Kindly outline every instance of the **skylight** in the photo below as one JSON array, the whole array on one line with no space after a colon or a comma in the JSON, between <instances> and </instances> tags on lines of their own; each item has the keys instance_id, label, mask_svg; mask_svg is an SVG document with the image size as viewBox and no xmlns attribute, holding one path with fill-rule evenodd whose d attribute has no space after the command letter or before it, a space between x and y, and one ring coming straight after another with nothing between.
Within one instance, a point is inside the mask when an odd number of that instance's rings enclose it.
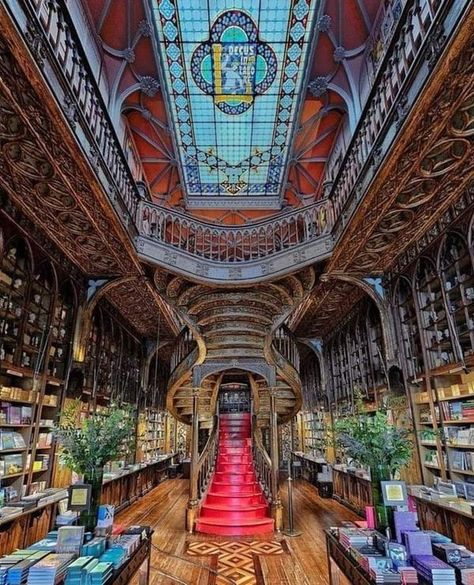
<instances>
[{"instance_id":1,"label":"skylight","mask_svg":"<svg viewBox=\"0 0 474 585\"><path fill-rule=\"evenodd\" d=\"M318 0L152 0L163 69L163 76L187 201L193 207L239 200L244 207L254 200L257 206L275 206L281 201L294 127L296 121Z\"/></svg>"}]
</instances>

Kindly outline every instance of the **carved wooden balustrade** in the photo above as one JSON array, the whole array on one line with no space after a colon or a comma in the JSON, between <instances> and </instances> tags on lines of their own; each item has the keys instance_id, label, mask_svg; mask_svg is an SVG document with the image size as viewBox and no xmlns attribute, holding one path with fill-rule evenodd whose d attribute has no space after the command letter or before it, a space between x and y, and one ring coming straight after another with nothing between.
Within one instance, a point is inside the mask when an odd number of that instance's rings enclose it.
<instances>
[{"instance_id":1,"label":"carved wooden balustrade","mask_svg":"<svg viewBox=\"0 0 474 585\"><path fill-rule=\"evenodd\" d=\"M132 226L137 215L138 202L141 198L136 182L131 172L113 123L109 116L107 107L95 78L92 68L70 14L66 3L55 0L22 0L18 2L6 1L22 30L26 41L35 55L38 65L43 66L46 60L50 63L59 83L50 79L52 89L63 108L64 113L76 135L88 152L90 162L96 172L104 180L111 200L125 224Z\"/></svg>"},{"instance_id":2,"label":"carved wooden balustrade","mask_svg":"<svg viewBox=\"0 0 474 585\"><path fill-rule=\"evenodd\" d=\"M329 161L328 165L338 166L329 196L334 206L334 215L339 220L335 232L338 237L350 215L345 209L354 191L351 202L353 208L362 197L367 185L362 185L362 177L365 173L373 175L388 147L382 149L381 142L390 130L390 142L396 136L410 108L416 99L417 89L410 96L414 73L421 67L420 62L423 58L428 60L428 70L433 67L446 41L446 35L443 29L443 21L448 20L445 15L451 10L450 21L460 14L468 2L462 0L411 0L400 3L401 16L390 35L390 40L382 53L382 58L377 59L368 75L372 89L342 162ZM340 156L338 148L333 157ZM389 129L394 123L394 129Z\"/></svg>"},{"instance_id":3,"label":"carved wooden balustrade","mask_svg":"<svg viewBox=\"0 0 474 585\"><path fill-rule=\"evenodd\" d=\"M304 243L312 241L330 233L333 222L330 204L324 200L301 209L290 211L269 219L253 223L247 226L231 226L221 227L193 218L188 215L144 201L140 205L138 229L141 235L198 258L226 263L241 263L265 258Z\"/></svg>"},{"instance_id":4,"label":"carved wooden balustrade","mask_svg":"<svg viewBox=\"0 0 474 585\"><path fill-rule=\"evenodd\" d=\"M252 426L252 445L253 459L257 478L266 497L269 503L277 499L277 494L272 494L272 462L270 456L263 445L261 437L261 432L255 423Z\"/></svg>"},{"instance_id":5,"label":"carved wooden balustrade","mask_svg":"<svg viewBox=\"0 0 474 585\"><path fill-rule=\"evenodd\" d=\"M281 325L275 332L273 336L273 345L282 356L299 372L300 358L296 338L290 329L285 325Z\"/></svg>"},{"instance_id":6,"label":"carved wooden balustrade","mask_svg":"<svg viewBox=\"0 0 474 585\"><path fill-rule=\"evenodd\" d=\"M214 420L214 425L207 442L200 456L197 464L190 479L191 483L195 482L195 489L191 488L191 492L195 491L198 501L205 495L215 468L215 464L217 455L218 431L218 419L215 415Z\"/></svg>"},{"instance_id":7,"label":"carved wooden balustrade","mask_svg":"<svg viewBox=\"0 0 474 585\"><path fill-rule=\"evenodd\" d=\"M177 367L196 347L196 342L193 335L192 331L186 326L179 334L175 340L174 349L170 359L170 367L172 373Z\"/></svg>"}]
</instances>

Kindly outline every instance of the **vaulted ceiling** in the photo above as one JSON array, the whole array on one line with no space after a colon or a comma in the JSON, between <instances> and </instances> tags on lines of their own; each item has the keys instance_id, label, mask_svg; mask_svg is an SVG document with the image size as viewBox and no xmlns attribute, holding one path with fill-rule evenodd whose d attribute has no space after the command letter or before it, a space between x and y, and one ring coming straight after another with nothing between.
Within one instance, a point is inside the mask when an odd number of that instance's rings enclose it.
<instances>
[{"instance_id":1,"label":"vaulted ceiling","mask_svg":"<svg viewBox=\"0 0 474 585\"><path fill-rule=\"evenodd\" d=\"M293 140L284 162L284 171L279 175L284 205L299 206L308 204L322 197L326 162L338 137L349 136L348 128L354 125L361 107L360 94L361 73L370 47L370 33L384 2L380 0L295 0L287 3L296 15L306 9L308 17L314 13L314 26L306 39L309 49L306 62L302 66L300 91L289 94L295 102L301 92L301 104L291 103L295 113ZM124 121L128 127L127 149L138 178L142 169L154 200L164 205L181 208L187 206L180 169L180 153L175 151L176 111L166 105L170 97L166 81L166 73L159 64L159 27L152 21L162 5L165 13L189 2L172 0L82 0L96 41L102 66L102 75L108 87L109 108L113 118ZM254 0L246 2L218 1L218 9L200 21L196 29L204 48L217 17L225 9L242 7L243 12L260 15L274 5L266 0ZM212 204L206 209L192 209L193 213L217 222L232 224L244 223L273 212L263 209L217 209ZM264 43L272 37L261 20L258 41ZM230 135L230 142L238 142L239 134ZM227 116L234 124L238 115ZM195 34L193 49L198 45Z\"/></svg>"}]
</instances>

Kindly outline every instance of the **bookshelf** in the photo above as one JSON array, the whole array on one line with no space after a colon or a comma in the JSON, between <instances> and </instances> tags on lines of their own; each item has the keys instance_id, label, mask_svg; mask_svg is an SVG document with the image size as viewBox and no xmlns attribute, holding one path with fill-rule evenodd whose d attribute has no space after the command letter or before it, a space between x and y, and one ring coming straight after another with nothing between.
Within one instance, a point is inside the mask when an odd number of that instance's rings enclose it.
<instances>
[{"instance_id":1,"label":"bookshelf","mask_svg":"<svg viewBox=\"0 0 474 585\"><path fill-rule=\"evenodd\" d=\"M137 462L148 462L156 460L160 456L168 452L169 434L168 413L153 408L148 408L139 414L138 431L137 456Z\"/></svg>"},{"instance_id":2,"label":"bookshelf","mask_svg":"<svg viewBox=\"0 0 474 585\"><path fill-rule=\"evenodd\" d=\"M313 457L324 457L326 449L326 438L327 430L325 416L323 409L315 412L302 412L303 448L304 453Z\"/></svg>"},{"instance_id":3,"label":"bookshelf","mask_svg":"<svg viewBox=\"0 0 474 585\"><path fill-rule=\"evenodd\" d=\"M15 237L6 244L0 267L0 336L0 429L1 439L0 464L1 498L5 502L14 502L22 496L31 494L50 486L51 458L53 446L51 431L52 424L62 400L67 363L70 353L70 343L75 310L75 300L71 287L67 295L67 283L62 289L58 289L58 274L52 264L44 259L37 262L36 269L31 249L23 239Z\"/></svg>"},{"instance_id":4,"label":"bookshelf","mask_svg":"<svg viewBox=\"0 0 474 585\"><path fill-rule=\"evenodd\" d=\"M358 303L328 339L324 355L328 364L329 377L328 381L331 409L335 416L343 416L352 411L356 399L359 395L368 406L376 406L379 402L381 396L386 390L386 381L382 357L384 351L382 329L378 310L371 301L365 299Z\"/></svg>"},{"instance_id":5,"label":"bookshelf","mask_svg":"<svg viewBox=\"0 0 474 585\"><path fill-rule=\"evenodd\" d=\"M424 483L432 485L437 478L474 483L474 374L469 370L474 363L474 322L472 318L474 295L474 280L471 255L463 232L468 227L466 222L443 234L426 250L425 254L406 267L403 274L398 275L394 283L397 331L404 358L405 377L409 390L414 416L418 449Z\"/></svg>"},{"instance_id":6,"label":"bookshelf","mask_svg":"<svg viewBox=\"0 0 474 585\"><path fill-rule=\"evenodd\" d=\"M436 271L434 263L427 259L422 259L419 263L416 274L415 286L419 312L419 324L421 328L427 354L428 368L438 368L454 362L454 357L452 340L442 288L441 280Z\"/></svg>"}]
</instances>

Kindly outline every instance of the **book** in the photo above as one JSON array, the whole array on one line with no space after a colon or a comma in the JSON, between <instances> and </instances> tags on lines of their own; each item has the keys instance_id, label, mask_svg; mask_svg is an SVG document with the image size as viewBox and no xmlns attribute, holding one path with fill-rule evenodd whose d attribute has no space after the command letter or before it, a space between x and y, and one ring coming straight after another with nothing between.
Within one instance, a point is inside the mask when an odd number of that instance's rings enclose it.
<instances>
[{"instance_id":1,"label":"book","mask_svg":"<svg viewBox=\"0 0 474 585\"><path fill-rule=\"evenodd\" d=\"M403 543L403 532L414 531L420 530L417 525L418 517L416 512L404 511L394 511L393 516L394 520L395 530L396 539L398 543Z\"/></svg>"},{"instance_id":2,"label":"book","mask_svg":"<svg viewBox=\"0 0 474 585\"><path fill-rule=\"evenodd\" d=\"M432 555L432 545L430 536L422 531L418 531L414 532L403 532L404 539L404 543L407 549L407 553L409 558L416 556L425 555Z\"/></svg>"},{"instance_id":3,"label":"book","mask_svg":"<svg viewBox=\"0 0 474 585\"><path fill-rule=\"evenodd\" d=\"M75 558L75 554L65 554L49 553L29 569L27 581L28 585L53 585L63 577L66 571L67 567Z\"/></svg>"},{"instance_id":4,"label":"book","mask_svg":"<svg viewBox=\"0 0 474 585\"><path fill-rule=\"evenodd\" d=\"M85 530L84 526L63 526L58 529L57 550L58 553L75 553L80 554L83 545Z\"/></svg>"}]
</instances>

